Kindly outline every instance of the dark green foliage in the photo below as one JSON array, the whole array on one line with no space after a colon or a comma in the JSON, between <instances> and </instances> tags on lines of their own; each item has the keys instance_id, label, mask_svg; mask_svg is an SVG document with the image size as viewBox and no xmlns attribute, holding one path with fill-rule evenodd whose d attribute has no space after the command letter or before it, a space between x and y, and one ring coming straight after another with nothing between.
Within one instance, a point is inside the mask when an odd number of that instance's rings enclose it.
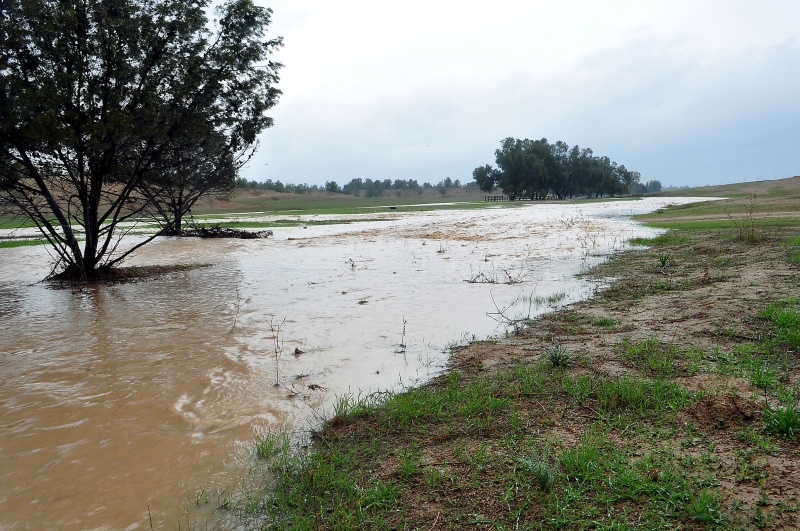
<instances>
[{"instance_id":1,"label":"dark green foliage","mask_svg":"<svg viewBox=\"0 0 800 531\"><path fill-rule=\"evenodd\" d=\"M499 172L488 165L484 165L475 169L473 172L473 176L476 182L482 191L491 192L496 187L498 174Z\"/></svg>"},{"instance_id":2,"label":"dark green foliage","mask_svg":"<svg viewBox=\"0 0 800 531\"><path fill-rule=\"evenodd\" d=\"M577 145L571 148L562 140L550 145L545 138L533 141L526 139L522 140L509 137L501 141L501 148L495 151L497 169L487 165L476 168L472 174L480 189L489 192L497 185L512 199L543 199L551 194L560 199L576 196L612 196L628 192L639 181L640 173L627 170L623 165L618 165L607 157L595 157L591 149L580 149Z\"/></svg>"},{"instance_id":3,"label":"dark green foliage","mask_svg":"<svg viewBox=\"0 0 800 531\"><path fill-rule=\"evenodd\" d=\"M280 64L272 61L273 51L282 44L280 39L264 40L272 11L254 5L251 0L230 0L218 9L217 30L208 30L206 10L210 0L181 1L119 0L11 0L3 3L0 24L0 200L33 220L53 247L69 274L84 277L100 266L116 264L136 248L114 255L120 222L146 215L159 216L167 229L175 228L197 198L207 191L232 189L237 169L253 154L259 132L273 123L265 113L276 104L280 93L275 87ZM86 235L81 245L76 234Z\"/></svg>"}]
</instances>

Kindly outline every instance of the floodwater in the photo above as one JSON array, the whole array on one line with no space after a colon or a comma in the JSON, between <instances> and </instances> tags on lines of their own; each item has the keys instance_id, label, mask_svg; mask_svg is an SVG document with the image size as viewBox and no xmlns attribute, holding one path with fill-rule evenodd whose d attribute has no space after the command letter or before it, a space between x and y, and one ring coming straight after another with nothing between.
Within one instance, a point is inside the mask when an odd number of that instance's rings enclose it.
<instances>
[{"instance_id":1,"label":"floodwater","mask_svg":"<svg viewBox=\"0 0 800 531\"><path fill-rule=\"evenodd\" d=\"M624 246L629 238L655 234L621 217L662 207L668 200L646 199L581 205L528 205L518 208L404 213L400 210L366 214L384 221L277 229L270 240L208 240L161 238L143 248L127 265L195 263L208 265L153 280L126 284L59 289L37 282L49 273L50 259L44 246L0 250L0 529L171 529L185 526L195 516L185 513L198 492L216 492L237 484L252 460L253 430L283 426L303 431L328 410L336 396L415 385L443 369L448 345L505 332L504 321L549 310L546 299L563 304L591 295L598 285L572 276Z\"/></svg>"}]
</instances>

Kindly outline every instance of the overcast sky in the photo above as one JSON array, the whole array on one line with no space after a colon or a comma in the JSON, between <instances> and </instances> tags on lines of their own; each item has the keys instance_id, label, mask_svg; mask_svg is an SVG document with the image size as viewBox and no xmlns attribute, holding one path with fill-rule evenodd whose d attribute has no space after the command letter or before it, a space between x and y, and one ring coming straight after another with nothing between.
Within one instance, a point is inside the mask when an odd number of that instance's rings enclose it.
<instances>
[{"instance_id":1,"label":"overcast sky","mask_svg":"<svg viewBox=\"0 0 800 531\"><path fill-rule=\"evenodd\" d=\"M270 35L283 35L285 44L276 58L286 65L281 72L282 101L271 111L276 125L262 134L260 150L241 175L251 180L319 184L332 179L341 185L353 178L411 179L435 184L447 177L469 183L475 166L494 163L494 151L504 137L557 140L588 148L642 174L642 181L658 179L666 186L717 184L800 175L800 3L796 0L676 0L662 1L532 0L407 0L401 3L376 0L254 0L274 10Z\"/></svg>"}]
</instances>

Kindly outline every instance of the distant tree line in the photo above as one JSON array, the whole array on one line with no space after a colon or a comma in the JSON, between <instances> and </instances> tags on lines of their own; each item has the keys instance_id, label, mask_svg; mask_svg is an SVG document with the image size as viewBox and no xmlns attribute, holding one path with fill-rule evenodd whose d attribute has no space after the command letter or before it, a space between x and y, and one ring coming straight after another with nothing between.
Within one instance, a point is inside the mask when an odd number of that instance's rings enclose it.
<instances>
[{"instance_id":1,"label":"distant tree line","mask_svg":"<svg viewBox=\"0 0 800 531\"><path fill-rule=\"evenodd\" d=\"M517 139L509 137L501 141L501 147L495 151L496 168L486 164L473 170L473 176L478 186L484 191L489 192L498 187L512 199L544 199L550 195L560 199L578 196L614 196L638 191L640 174L612 161L606 156L595 156L590 148L581 149L577 144L570 148L563 140L550 144L545 137L539 140Z\"/></svg>"},{"instance_id":2,"label":"distant tree line","mask_svg":"<svg viewBox=\"0 0 800 531\"><path fill-rule=\"evenodd\" d=\"M633 188L631 189L631 193L637 194L646 193L651 193L658 192L662 190L662 183L658 180L651 180L644 184L638 183L634 184Z\"/></svg>"},{"instance_id":3,"label":"distant tree line","mask_svg":"<svg viewBox=\"0 0 800 531\"><path fill-rule=\"evenodd\" d=\"M458 188L462 186L457 178L454 182L449 176L435 185L428 182L420 184L414 179L405 180L399 179L393 181L390 179L378 180L355 178L342 186L335 181L327 181L323 186L303 184L285 184L280 181L273 181L269 179L263 182L241 178L237 178L237 187L274 191L284 193L296 193L301 194L310 191L325 191L356 196L377 197L388 191L414 190L421 194L423 190L436 188L443 192L450 188Z\"/></svg>"}]
</instances>

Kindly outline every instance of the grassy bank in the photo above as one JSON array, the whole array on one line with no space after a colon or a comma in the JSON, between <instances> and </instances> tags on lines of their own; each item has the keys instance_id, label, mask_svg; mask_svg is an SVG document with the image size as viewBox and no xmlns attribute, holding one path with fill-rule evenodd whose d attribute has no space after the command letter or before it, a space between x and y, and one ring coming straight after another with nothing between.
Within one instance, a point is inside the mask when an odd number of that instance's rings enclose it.
<instances>
[{"instance_id":1,"label":"grassy bank","mask_svg":"<svg viewBox=\"0 0 800 531\"><path fill-rule=\"evenodd\" d=\"M720 224L715 214L701 224L702 211L668 210L647 219L674 227L663 235L640 243L649 245L620 254L590 273L598 277L616 279L595 298L513 327L518 333L500 340L473 344L453 352L449 371L423 387L396 394L340 397L335 414L313 435L312 445L291 443L284 433L261 435L256 451L274 474L271 495L248 497L226 506L254 528L305 529L665 529L794 529L800 521L800 298L800 221L791 216L772 223L773 203L761 210L757 196L744 231L732 218ZM782 207L797 212L797 201L789 196Z\"/></svg>"},{"instance_id":2,"label":"grassy bank","mask_svg":"<svg viewBox=\"0 0 800 531\"><path fill-rule=\"evenodd\" d=\"M48 243L46 240L42 239L32 238L34 239L6 240L0 240L0 249L21 247L42 245Z\"/></svg>"}]
</instances>

